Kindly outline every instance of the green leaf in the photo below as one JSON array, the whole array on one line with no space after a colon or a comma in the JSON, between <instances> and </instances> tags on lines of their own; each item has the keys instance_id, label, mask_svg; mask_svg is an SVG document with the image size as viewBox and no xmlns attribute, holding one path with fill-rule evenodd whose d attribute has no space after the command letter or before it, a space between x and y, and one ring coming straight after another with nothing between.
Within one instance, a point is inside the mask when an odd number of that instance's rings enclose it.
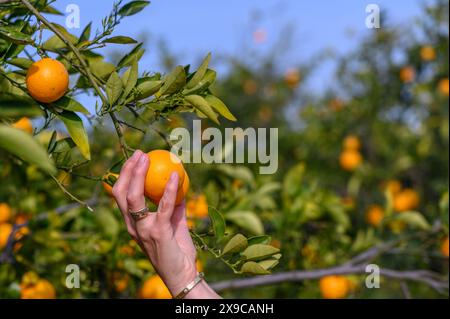
<instances>
[{"instance_id":1,"label":"green leaf","mask_svg":"<svg viewBox=\"0 0 450 319\"><path fill-rule=\"evenodd\" d=\"M279 260L274 258L271 258L266 260L260 261L259 260L258 265L260 265L263 269L268 270L272 269L279 264Z\"/></svg>"},{"instance_id":2,"label":"green leaf","mask_svg":"<svg viewBox=\"0 0 450 319\"><path fill-rule=\"evenodd\" d=\"M28 44L33 42L30 36L17 30L17 27L13 26L3 26L1 27L0 28L0 38L2 38L12 42L12 43L19 44Z\"/></svg>"},{"instance_id":3,"label":"green leaf","mask_svg":"<svg viewBox=\"0 0 450 319\"><path fill-rule=\"evenodd\" d=\"M22 69L27 70L33 63L34 62L30 60L25 58L13 58L6 61L7 63L13 65Z\"/></svg>"},{"instance_id":4,"label":"green leaf","mask_svg":"<svg viewBox=\"0 0 450 319\"><path fill-rule=\"evenodd\" d=\"M94 75L104 80L107 80L111 74L111 73L115 71L115 67L112 63L105 62L103 57L96 57L94 58L89 58L87 59L89 66L89 68Z\"/></svg>"},{"instance_id":5,"label":"green leaf","mask_svg":"<svg viewBox=\"0 0 450 319\"><path fill-rule=\"evenodd\" d=\"M90 112L82 105L77 101L67 96L63 97L57 101L52 103L51 104L60 108L67 111L78 112L88 115L90 115Z\"/></svg>"},{"instance_id":6,"label":"green leaf","mask_svg":"<svg viewBox=\"0 0 450 319\"><path fill-rule=\"evenodd\" d=\"M189 95L185 97L185 100L195 108L197 109L204 114L210 119L217 124L220 124L218 120L218 116L217 115L212 109L204 98L198 95Z\"/></svg>"},{"instance_id":7,"label":"green leaf","mask_svg":"<svg viewBox=\"0 0 450 319\"><path fill-rule=\"evenodd\" d=\"M257 244L250 246L241 253L242 256L247 260L261 260L276 254L279 253L279 249L275 247L269 245L261 244Z\"/></svg>"},{"instance_id":8,"label":"green leaf","mask_svg":"<svg viewBox=\"0 0 450 319\"><path fill-rule=\"evenodd\" d=\"M121 44L132 44L137 43L137 41L130 37L126 36L115 36L106 39L102 41L102 43L106 43Z\"/></svg>"},{"instance_id":9,"label":"green leaf","mask_svg":"<svg viewBox=\"0 0 450 319\"><path fill-rule=\"evenodd\" d=\"M240 270L242 273L260 275L265 275L270 274L270 272L257 263L253 261L249 261L249 262L244 263Z\"/></svg>"},{"instance_id":10,"label":"green leaf","mask_svg":"<svg viewBox=\"0 0 450 319\"><path fill-rule=\"evenodd\" d=\"M90 41L89 40L91 34L92 22L90 22L83 30L81 34L79 39L78 44L80 44L86 41Z\"/></svg>"},{"instance_id":11,"label":"green leaf","mask_svg":"<svg viewBox=\"0 0 450 319\"><path fill-rule=\"evenodd\" d=\"M106 84L106 93L108 98L109 106L113 106L116 101L118 100L121 95L123 91L123 86L122 81L120 77L117 72L112 72Z\"/></svg>"},{"instance_id":12,"label":"green leaf","mask_svg":"<svg viewBox=\"0 0 450 319\"><path fill-rule=\"evenodd\" d=\"M181 66L177 66L174 70L165 77L163 86L161 88L157 95L159 96L172 94L178 92L185 84L186 80L186 76L185 69Z\"/></svg>"},{"instance_id":13,"label":"green leaf","mask_svg":"<svg viewBox=\"0 0 450 319\"><path fill-rule=\"evenodd\" d=\"M23 160L36 165L45 171L51 174L57 173L52 161L49 157L46 151L33 137L19 129L0 124L0 147Z\"/></svg>"},{"instance_id":14,"label":"green leaf","mask_svg":"<svg viewBox=\"0 0 450 319\"><path fill-rule=\"evenodd\" d=\"M53 153L64 153L69 151L75 147L76 145L73 140L72 138L68 137L66 138L61 139L57 141L56 141L55 145L53 149Z\"/></svg>"},{"instance_id":15,"label":"green leaf","mask_svg":"<svg viewBox=\"0 0 450 319\"><path fill-rule=\"evenodd\" d=\"M239 252L243 250L248 247L247 238L241 234L237 234L231 238L225 246L223 250L221 255L224 255L228 253L234 253Z\"/></svg>"},{"instance_id":16,"label":"green leaf","mask_svg":"<svg viewBox=\"0 0 450 319\"><path fill-rule=\"evenodd\" d=\"M221 213L213 207L209 207L209 217L211 221L216 240L218 242L222 239L225 234L225 220Z\"/></svg>"},{"instance_id":17,"label":"green leaf","mask_svg":"<svg viewBox=\"0 0 450 319\"><path fill-rule=\"evenodd\" d=\"M187 95L201 92L206 90L207 89L215 82L217 73L213 70L209 69L206 72L205 76L199 81L197 85L190 89L185 89L183 90L183 94Z\"/></svg>"},{"instance_id":18,"label":"green leaf","mask_svg":"<svg viewBox=\"0 0 450 319\"><path fill-rule=\"evenodd\" d=\"M35 101L27 96L15 94L7 92L0 92L0 117L9 117L32 116L38 116L42 115L42 111L39 107L39 104Z\"/></svg>"},{"instance_id":19,"label":"green leaf","mask_svg":"<svg viewBox=\"0 0 450 319\"><path fill-rule=\"evenodd\" d=\"M129 70L124 90L123 95L124 98L128 97L128 96L132 90L135 86L137 82L138 76L138 65L137 61L133 61L132 65Z\"/></svg>"},{"instance_id":20,"label":"green leaf","mask_svg":"<svg viewBox=\"0 0 450 319\"><path fill-rule=\"evenodd\" d=\"M145 51L146 50L142 49L143 43L141 43L136 46L127 54L119 61L118 66L119 69L125 67L129 66L135 61L139 61L140 59L143 55Z\"/></svg>"},{"instance_id":21,"label":"green leaf","mask_svg":"<svg viewBox=\"0 0 450 319\"><path fill-rule=\"evenodd\" d=\"M161 87L163 82L161 81L147 80L139 79L136 88L136 94L135 99L137 100L141 100L151 96L155 94Z\"/></svg>"},{"instance_id":22,"label":"green leaf","mask_svg":"<svg viewBox=\"0 0 450 319\"><path fill-rule=\"evenodd\" d=\"M256 236L248 238L248 245L250 246L256 244L269 244L271 241L271 237L267 235L259 235L261 236Z\"/></svg>"},{"instance_id":23,"label":"green leaf","mask_svg":"<svg viewBox=\"0 0 450 319\"><path fill-rule=\"evenodd\" d=\"M262 223L258 216L254 212L250 211L233 211L225 215L226 219L232 222L238 226L251 233L255 235L262 235L264 232L264 228Z\"/></svg>"},{"instance_id":24,"label":"green leaf","mask_svg":"<svg viewBox=\"0 0 450 319\"><path fill-rule=\"evenodd\" d=\"M84 158L90 161L90 148L88 138L88 136L81 119L76 113L68 111L64 111L64 112L58 115L58 116L64 123L71 137L79 149Z\"/></svg>"},{"instance_id":25,"label":"green leaf","mask_svg":"<svg viewBox=\"0 0 450 319\"><path fill-rule=\"evenodd\" d=\"M198 69L188 83L187 82L186 88L189 89L190 89L196 86L204 76L208 68L209 63L211 58L211 53L208 53L207 55Z\"/></svg>"},{"instance_id":26,"label":"green leaf","mask_svg":"<svg viewBox=\"0 0 450 319\"><path fill-rule=\"evenodd\" d=\"M416 228L424 230L428 230L432 227L431 226L421 213L416 211L405 211L407 212L403 212L396 215L395 220L399 220L404 222L408 225L414 228Z\"/></svg>"},{"instance_id":27,"label":"green leaf","mask_svg":"<svg viewBox=\"0 0 450 319\"><path fill-rule=\"evenodd\" d=\"M133 1L125 5L119 10L118 14L122 16L130 16L135 14L143 10L146 6L150 4L150 1Z\"/></svg>"},{"instance_id":28,"label":"green leaf","mask_svg":"<svg viewBox=\"0 0 450 319\"><path fill-rule=\"evenodd\" d=\"M119 222L111 211L111 210L103 208L100 208L95 210L95 218L99 228L102 234L105 235L110 238L116 238L121 228Z\"/></svg>"},{"instance_id":29,"label":"green leaf","mask_svg":"<svg viewBox=\"0 0 450 319\"><path fill-rule=\"evenodd\" d=\"M221 115L227 119L231 121L235 121L237 120L233 114L231 113L227 107L221 100L216 97L212 95L206 95L205 99L209 105Z\"/></svg>"}]
</instances>

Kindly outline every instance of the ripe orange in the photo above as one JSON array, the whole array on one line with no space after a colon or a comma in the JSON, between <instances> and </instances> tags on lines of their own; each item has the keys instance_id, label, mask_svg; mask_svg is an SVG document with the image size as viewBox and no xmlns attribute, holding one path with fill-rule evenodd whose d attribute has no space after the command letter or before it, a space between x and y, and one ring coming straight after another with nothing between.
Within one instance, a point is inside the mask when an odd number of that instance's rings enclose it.
<instances>
[{"instance_id":1,"label":"ripe orange","mask_svg":"<svg viewBox=\"0 0 450 319\"><path fill-rule=\"evenodd\" d=\"M344 150L340 155L339 161L341 166L344 170L351 171L355 170L361 163L362 161L362 156L358 151L354 150Z\"/></svg>"},{"instance_id":2,"label":"ripe orange","mask_svg":"<svg viewBox=\"0 0 450 319\"><path fill-rule=\"evenodd\" d=\"M62 97L67 91L69 83L69 75L64 65L59 61L49 58L45 58L32 64L27 72L26 80L26 84L29 94L35 99L40 102L49 103L56 101Z\"/></svg>"},{"instance_id":3,"label":"ripe orange","mask_svg":"<svg viewBox=\"0 0 450 319\"><path fill-rule=\"evenodd\" d=\"M443 95L447 97L449 96L449 80L448 78L444 78L439 81L438 86L439 92Z\"/></svg>"},{"instance_id":4,"label":"ripe orange","mask_svg":"<svg viewBox=\"0 0 450 319\"><path fill-rule=\"evenodd\" d=\"M146 196L150 198L155 204L158 204L164 193L165 187L170 178L171 174L174 172L178 173L179 179L178 192L176 202L176 204L180 204L187 192L189 187L189 178L186 178L187 174L180 159L174 154L165 150L155 150L148 153L150 164L146 177L144 191Z\"/></svg>"},{"instance_id":5,"label":"ripe orange","mask_svg":"<svg viewBox=\"0 0 450 319\"><path fill-rule=\"evenodd\" d=\"M158 275L153 275L145 281L139 293L139 298L150 299L171 299L172 296L168 289L162 280Z\"/></svg>"},{"instance_id":6,"label":"ripe orange","mask_svg":"<svg viewBox=\"0 0 450 319\"><path fill-rule=\"evenodd\" d=\"M449 257L449 237L447 237L447 238L443 240L441 245L441 249L440 249L443 256L448 257Z\"/></svg>"},{"instance_id":7,"label":"ripe orange","mask_svg":"<svg viewBox=\"0 0 450 319\"><path fill-rule=\"evenodd\" d=\"M394 210L398 212L402 212L415 209L419 206L420 200L418 193L415 190L411 189L404 189L404 190L397 194L394 198L393 206Z\"/></svg>"},{"instance_id":8,"label":"ripe orange","mask_svg":"<svg viewBox=\"0 0 450 319\"><path fill-rule=\"evenodd\" d=\"M36 284L32 285L21 285L21 299L56 299L56 292L52 284L47 280L43 279L39 279Z\"/></svg>"},{"instance_id":9,"label":"ripe orange","mask_svg":"<svg viewBox=\"0 0 450 319\"><path fill-rule=\"evenodd\" d=\"M330 299L338 299L345 298L349 291L350 287L348 279L346 277L337 275L331 275L333 276L328 276L321 278L319 285L323 298Z\"/></svg>"},{"instance_id":10,"label":"ripe orange","mask_svg":"<svg viewBox=\"0 0 450 319\"><path fill-rule=\"evenodd\" d=\"M343 148L346 150L359 150L361 145L360 141L358 137L354 135L350 135L346 137L343 142Z\"/></svg>"},{"instance_id":11,"label":"ripe orange","mask_svg":"<svg viewBox=\"0 0 450 319\"><path fill-rule=\"evenodd\" d=\"M421 59L425 61L431 61L435 59L436 57L436 53L434 48L430 46L425 46L421 48L420 53Z\"/></svg>"},{"instance_id":12,"label":"ripe orange","mask_svg":"<svg viewBox=\"0 0 450 319\"><path fill-rule=\"evenodd\" d=\"M407 67L403 67L400 71L400 78L402 82L410 82L414 81L416 74L414 68L410 66L405 66Z\"/></svg>"},{"instance_id":13,"label":"ripe orange","mask_svg":"<svg viewBox=\"0 0 450 319\"><path fill-rule=\"evenodd\" d=\"M34 133L33 132L33 128L31 120L27 117L23 117L16 122L12 124L12 127L23 130L24 131L30 134Z\"/></svg>"},{"instance_id":14,"label":"ripe orange","mask_svg":"<svg viewBox=\"0 0 450 319\"><path fill-rule=\"evenodd\" d=\"M11 209L9 205L5 203L0 203L0 224L3 223L7 222L10 220L11 216Z\"/></svg>"},{"instance_id":15,"label":"ripe orange","mask_svg":"<svg viewBox=\"0 0 450 319\"><path fill-rule=\"evenodd\" d=\"M338 111L342 110L344 106L344 102L340 99L338 98L334 98L329 102L329 106L332 110L337 111Z\"/></svg>"},{"instance_id":16,"label":"ripe orange","mask_svg":"<svg viewBox=\"0 0 450 319\"><path fill-rule=\"evenodd\" d=\"M382 207L378 205L374 205L370 206L366 214L366 219L367 223L371 225L376 227L380 225L384 217L384 212Z\"/></svg>"},{"instance_id":17,"label":"ripe orange","mask_svg":"<svg viewBox=\"0 0 450 319\"><path fill-rule=\"evenodd\" d=\"M290 69L286 71L285 76L284 78L287 85L291 88L295 88L298 84L300 81L300 74L298 70L294 69Z\"/></svg>"},{"instance_id":18,"label":"ripe orange","mask_svg":"<svg viewBox=\"0 0 450 319\"><path fill-rule=\"evenodd\" d=\"M12 224L8 223L2 223L4 224L0 224L0 250L2 250L6 245L8 241L10 235L13 229L13 228Z\"/></svg>"},{"instance_id":19,"label":"ripe orange","mask_svg":"<svg viewBox=\"0 0 450 319\"><path fill-rule=\"evenodd\" d=\"M102 185L104 189L109 196L112 196L112 190L113 186L110 185L107 181L111 182L113 185L120 175L118 174L117 174L109 172L110 173L105 174L102 179Z\"/></svg>"},{"instance_id":20,"label":"ripe orange","mask_svg":"<svg viewBox=\"0 0 450 319\"><path fill-rule=\"evenodd\" d=\"M186 206L186 213L189 219L190 218L204 218L208 216L208 206L205 194L201 194L189 200Z\"/></svg>"},{"instance_id":21,"label":"ripe orange","mask_svg":"<svg viewBox=\"0 0 450 319\"><path fill-rule=\"evenodd\" d=\"M400 192L402 188L400 181L396 180L391 180L387 181L384 188L386 188L384 189L392 195L390 196L394 196Z\"/></svg>"},{"instance_id":22,"label":"ripe orange","mask_svg":"<svg viewBox=\"0 0 450 319\"><path fill-rule=\"evenodd\" d=\"M125 291L127 288L129 283L130 277L127 273L124 273L117 271L112 274L112 278L114 289L117 293L121 293Z\"/></svg>"}]
</instances>

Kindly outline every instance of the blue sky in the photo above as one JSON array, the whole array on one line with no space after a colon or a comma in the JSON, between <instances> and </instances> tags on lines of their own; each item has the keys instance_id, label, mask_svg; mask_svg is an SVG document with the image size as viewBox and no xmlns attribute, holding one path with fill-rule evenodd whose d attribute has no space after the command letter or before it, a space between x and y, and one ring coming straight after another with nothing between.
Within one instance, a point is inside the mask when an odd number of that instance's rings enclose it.
<instances>
[{"instance_id":1,"label":"blue sky","mask_svg":"<svg viewBox=\"0 0 450 319\"><path fill-rule=\"evenodd\" d=\"M404 24L420 13L423 1L399 0L379 0L375 1L353 0L338 1L328 0L313 1L299 0L155 0L142 12L126 19L116 29L115 35L127 35L139 39L145 32L148 36L146 43L147 52L141 61L142 68L151 71L162 71L156 47L157 39L164 39L171 52L175 54L181 64L196 63L208 52L213 52L212 66L221 71L220 56L238 56L250 50L254 53L266 53L279 38L287 36L286 25L291 27L289 34L292 38L291 48L280 60L280 70L303 63L322 50L332 47L339 55L351 50L366 33L375 31L366 28L365 23L366 14L365 9L368 4L375 3L379 5L380 9L387 12L389 24ZM108 15L114 1L78 0L57 0L56 7L64 13L68 4L79 4L81 19L81 27L94 20L94 30L100 26L101 18ZM309 85L315 90L321 90L324 78L329 78L333 69L333 64L325 64L310 81ZM255 43L253 36L256 30L264 30L267 39L262 43ZM65 17L53 17L52 21L65 24ZM127 50L126 46L118 46L112 45L110 50ZM80 34L81 30L71 29L71 33Z\"/></svg>"}]
</instances>

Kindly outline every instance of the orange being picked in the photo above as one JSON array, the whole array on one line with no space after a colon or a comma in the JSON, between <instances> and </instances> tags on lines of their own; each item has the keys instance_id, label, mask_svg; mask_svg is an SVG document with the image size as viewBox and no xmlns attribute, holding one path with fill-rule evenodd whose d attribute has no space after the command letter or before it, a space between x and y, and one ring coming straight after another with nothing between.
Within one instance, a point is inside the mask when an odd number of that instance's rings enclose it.
<instances>
[{"instance_id":1,"label":"orange being picked","mask_svg":"<svg viewBox=\"0 0 450 319\"><path fill-rule=\"evenodd\" d=\"M5 203L0 203L0 224L3 223L7 222L10 220L11 216L11 209L9 205Z\"/></svg>"},{"instance_id":2,"label":"orange being picked","mask_svg":"<svg viewBox=\"0 0 450 319\"><path fill-rule=\"evenodd\" d=\"M351 171L355 170L361 163L362 161L362 155L356 150L345 150L340 154L339 161L340 165L344 170Z\"/></svg>"},{"instance_id":3,"label":"orange being picked","mask_svg":"<svg viewBox=\"0 0 450 319\"><path fill-rule=\"evenodd\" d=\"M33 132L33 128L31 120L27 117L23 117L16 122L12 124L12 127L23 130L24 131L30 134L34 133Z\"/></svg>"},{"instance_id":4,"label":"orange being picked","mask_svg":"<svg viewBox=\"0 0 450 319\"><path fill-rule=\"evenodd\" d=\"M64 65L59 61L49 58L44 58L32 64L27 72L26 80L26 84L29 94L36 100L43 103L51 103L57 101L66 93L69 83L69 75Z\"/></svg>"},{"instance_id":5,"label":"orange being picked","mask_svg":"<svg viewBox=\"0 0 450 319\"><path fill-rule=\"evenodd\" d=\"M446 257L449 257L449 237L447 237L447 238L443 240L440 248L442 255Z\"/></svg>"},{"instance_id":6,"label":"orange being picked","mask_svg":"<svg viewBox=\"0 0 450 319\"><path fill-rule=\"evenodd\" d=\"M398 212L402 212L411 210L415 209L419 206L420 200L420 198L418 194L415 190L411 189L404 189L404 190L394 196L394 200L393 205L394 210Z\"/></svg>"},{"instance_id":7,"label":"orange being picked","mask_svg":"<svg viewBox=\"0 0 450 319\"><path fill-rule=\"evenodd\" d=\"M106 193L110 196L112 196L112 189L114 184L118 178L119 176L119 174L117 174L109 172L110 173L105 174L102 179L102 185Z\"/></svg>"},{"instance_id":8,"label":"orange being picked","mask_svg":"<svg viewBox=\"0 0 450 319\"><path fill-rule=\"evenodd\" d=\"M340 299L344 298L348 295L350 288L349 282L347 278L343 276L337 275L330 275L332 276L327 276L320 279L320 283L319 284L321 293L323 298L330 299Z\"/></svg>"},{"instance_id":9,"label":"orange being picked","mask_svg":"<svg viewBox=\"0 0 450 319\"><path fill-rule=\"evenodd\" d=\"M346 150L359 150L361 145L360 141L358 137L354 135L350 135L346 137L343 142L343 148Z\"/></svg>"},{"instance_id":10,"label":"orange being picked","mask_svg":"<svg viewBox=\"0 0 450 319\"><path fill-rule=\"evenodd\" d=\"M189 179L181 161L175 154L165 150L155 150L148 153L148 155L150 162L146 177L144 191L145 195L149 198L156 204L158 204L164 193L166 185L169 180L172 173L177 173L179 177L178 188L178 192L176 200L177 206L183 200L189 188Z\"/></svg>"},{"instance_id":11,"label":"orange being picked","mask_svg":"<svg viewBox=\"0 0 450 319\"><path fill-rule=\"evenodd\" d=\"M0 250L2 250L6 245L8 241L10 235L13 229L13 228L12 224L8 223L2 223L4 224L0 224Z\"/></svg>"},{"instance_id":12,"label":"orange being picked","mask_svg":"<svg viewBox=\"0 0 450 319\"><path fill-rule=\"evenodd\" d=\"M382 207L378 205L374 205L370 206L366 213L366 219L367 223L371 225L376 227L380 225L384 217L384 212Z\"/></svg>"},{"instance_id":13,"label":"orange being picked","mask_svg":"<svg viewBox=\"0 0 450 319\"><path fill-rule=\"evenodd\" d=\"M145 299L171 299L172 296L168 289L162 280L158 275L153 275L146 280L143 285L139 292L139 297Z\"/></svg>"}]
</instances>

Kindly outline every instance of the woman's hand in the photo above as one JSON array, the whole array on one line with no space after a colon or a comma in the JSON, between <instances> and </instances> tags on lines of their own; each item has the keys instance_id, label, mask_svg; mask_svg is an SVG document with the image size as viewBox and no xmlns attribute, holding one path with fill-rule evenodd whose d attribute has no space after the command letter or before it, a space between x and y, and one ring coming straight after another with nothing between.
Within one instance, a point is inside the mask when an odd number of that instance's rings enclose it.
<instances>
[{"instance_id":1,"label":"woman's hand","mask_svg":"<svg viewBox=\"0 0 450 319\"><path fill-rule=\"evenodd\" d=\"M179 177L177 173L173 173L167 185L163 196L159 204L157 212L151 213L139 220L134 220L128 212L133 211L138 211L146 207L144 192L145 179L149 165L149 156L138 149L125 163L121 170L120 175L113 188L112 192L126 223L127 229L130 234L148 256L154 267L174 297L181 292L188 284L194 280L197 274L196 263L196 251L187 226L184 200L179 206L175 206ZM192 290L186 297L191 298L214 298L219 297L204 281Z\"/></svg>"}]
</instances>

